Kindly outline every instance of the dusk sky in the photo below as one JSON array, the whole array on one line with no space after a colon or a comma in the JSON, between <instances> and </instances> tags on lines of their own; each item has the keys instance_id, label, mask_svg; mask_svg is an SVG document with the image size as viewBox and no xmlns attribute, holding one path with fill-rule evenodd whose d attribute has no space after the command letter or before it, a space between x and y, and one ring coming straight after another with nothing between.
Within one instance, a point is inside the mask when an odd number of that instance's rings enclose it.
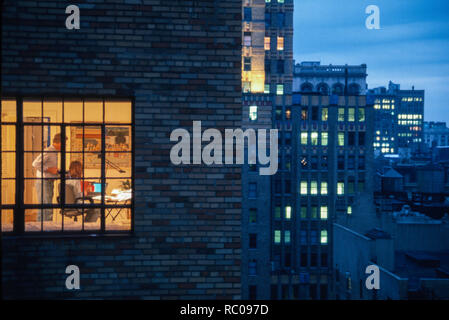
<instances>
[{"instance_id":1,"label":"dusk sky","mask_svg":"<svg viewBox=\"0 0 449 320\"><path fill-rule=\"evenodd\" d=\"M319 61L323 64L359 64L366 63L368 76L367 81L369 88L388 85L389 80L401 84L401 89L410 89L413 84L416 89L425 89L425 121L449 121L449 1L445 0L295 0L294 21L294 58L297 63L303 61ZM380 30L368 30L365 26L366 15L365 8L369 5L377 5L380 9Z\"/></svg>"}]
</instances>

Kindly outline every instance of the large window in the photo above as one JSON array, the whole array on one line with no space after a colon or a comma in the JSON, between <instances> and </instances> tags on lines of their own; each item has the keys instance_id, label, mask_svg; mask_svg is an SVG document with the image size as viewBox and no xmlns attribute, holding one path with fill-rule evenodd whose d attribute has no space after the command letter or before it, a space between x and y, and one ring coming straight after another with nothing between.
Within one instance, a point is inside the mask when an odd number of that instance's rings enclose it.
<instances>
[{"instance_id":1,"label":"large window","mask_svg":"<svg viewBox=\"0 0 449 320\"><path fill-rule=\"evenodd\" d=\"M94 233L131 231L133 218L133 137L132 104L130 100L96 99L81 99L26 98L18 100L10 99L3 99L1 105L2 122L1 127L2 138L1 153L2 173L1 177L2 195L1 208L2 220L2 231L31 232L85 232Z\"/></svg>"}]
</instances>

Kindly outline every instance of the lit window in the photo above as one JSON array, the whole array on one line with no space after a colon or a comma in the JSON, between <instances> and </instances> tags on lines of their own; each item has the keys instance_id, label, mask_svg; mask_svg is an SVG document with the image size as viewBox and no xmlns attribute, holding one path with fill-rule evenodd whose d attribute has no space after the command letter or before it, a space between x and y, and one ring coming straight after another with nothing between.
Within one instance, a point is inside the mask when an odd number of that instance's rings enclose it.
<instances>
[{"instance_id":1,"label":"lit window","mask_svg":"<svg viewBox=\"0 0 449 320\"><path fill-rule=\"evenodd\" d=\"M284 0L277 0L279 4L280 3L284 3Z\"/></svg>"},{"instance_id":2,"label":"lit window","mask_svg":"<svg viewBox=\"0 0 449 320\"><path fill-rule=\"evenodd\" d=\"M311 194L313 195L317 195L318 189L317 185L317 181L311 181Z\"/></svg>"},{"instance_id":3,"label":"lit window","mask_svg":"<svg viewBox=\"0 0 449 320\"><path fill-rule=\"evenodd\" d=\"M318 145L318 132L312 132L311 135L311 144L314 145Z\"/></svg>"},{"instance_id":4,"label":"lit window","mask_svg":"<svg viewBox=\"0 0 449 320\"><path fill-rule=\"evenodd\" d=\"M264 92L265 94L269 94L270 92L270 84L265 84L264 87Z\"/></svg>"},{"instance_id":5,"label":"lit window","mask_svg":"<svg viewBox=\"0 0 449 320\"><path fill-rule=\"evenodd\" d=\"M277 84L276 91L277 95L283 95L284 93L284 85L282 84Z\"/></svg>"},{"instance_id":6,"label":"lit window","mask_svg":"<svg viewBox=\"0 0 449 320\"><path fill-rule=\"evenodd\" d=\"M280 205L276 205L275 208L274 212L275 211L274 215L275 213L275 218L278 219L282 218L281 217L281 209Z\"/></svg>"},{"instance_id":7,"label":"lit window","mask_svg":"<svg viewBox=\"0 0 449 320\"><path fill-rule=\"evenodd\" d=\"M244 93L249 93L251 90L251 82L247 81L243 81L242 84L242 89Z\"/></svg>"},{"instance_id":8,"label":"lit window","mask_svg":"<svg viewBox=\"0 0 449 320\"><path fill-rule=\"evenodd\" d=\"M285 218L288 220L292 219L291 218L291 206L286 206L285 209Z\"/></svg>"},{"instance_id":9,"label":"lit window","mask_svg":"<svg viewBox=\"0 0 449 320\"><path fill-rule=\"evenodd\" d=\"M338 182L337 185L337 195L344 195L344 182Z\"/></svg>"},{"instance_id":10,"label":"lit window","mask_svg":"<svg viewBox=\"0 0 449 320\"><path fill-rule=\"evenodd\" d=\"M338 121L345 121L345 109L343 108L338 108Z\"/></svg>"},{"instance_id":11,"label":"lit window","mask_svg":"<svg viewBox=\"0 0 449 320\"><path fill-rule=\"evenodd\" d=\"M303 145L307 145L308 141L307 142L308 138L308 133L306 132L301 132L301 144Z\"/></svg>"},{"instance_id":12,"label":"lit window","mask_svg":"<svg viewBox=\"0 0 449 320\"><path fill-rule=\"evenodd\" d=\"M347 208L347 214L350 215L352 214L352 208L353 207L349 206Z\"/></svg>"},{"instance_id":13,"label":"lit window","mask_svg":"<svg viewBox=\"0 0 449 320\"><path fill-rule=\"evenodd\" d=\"M339 132L338 135L338 146L344 146L345 144L345 133L343 132Z\"/></svg>"},{"instance_id":14,"label":"lit window","mask_svg":"<svg viewBox=\"0 0 449 320\"><path fill-rule=\"evenodd\" d=\"M264 49L266 50L270 50L270 44L271 38L269 37L264 37Z\"/></svg>"},{"instance_id":15,"label":"lit window","mask_svg":"<svg viewBox=\"0 0 449 320\"><path fill-rule=\"evenodd\" d=\"M321 135L321 145L324 146L328 146L328 132L322 132Z\"/></svg>"},{"instance_id":16,"label":"lit window","mask_svg":"<svg viewBox=\"0 0 449 320\"><path fill-rule=\"evenodd\" d=\"M327 183L326 181L322 181L321 184L321 195L327 195L328 193L328 188Z\"/></svg>"},{"instance_id":17,"label":"lit window","mask_svg":"<svg viewBox=\"0 0 449 320\"><path fill-rule=\"evenodd\" d=\"M324 220L328 219L328 207L326 206L321 206L320 211L320 217L323 221Z\"/></svg>"},{"instance_id":18,"label":"lit window","mask_svg":"<svg viewBox=\"0 0 449 320\"><path fill-rule=\"evenodd\" d=\"M353 108L349 108L348 111L348 121L353 122L355 121L355 109Z\"/></svg>"},{"instance_id":19,"label":"lit window","mask_svg":"<svg viewBox=\"0 0 449 320\"><path fill-rule=\"evenodd\" d=\"M308 191L308 189L307 182L305 181L301 181L300 186L300 194L303 195L307 195Z\"/></svg>"},{"instance_id":20,"label":"lit window","mask_svg":"<svg viewBox=\"0 0 449 320\"><path fill-rule=\"evenodd\" d=\"M281 241L281 231L279 230L275 230L274 233L274 242L275 244L279 244Z\"/></svg>"},{"instance_id":21,"label":"lit window","mask_svg":"<svg viewBox=\"0 0 449 320\"><path fill-rule=\"evenodd\" d=\"M291 232L288 230L287 229L284 233L284 240L285 244L290 244L291 240Z\"/></svg>"},{"instance_id":22,"label":"lit window","mask_svg":"<svg viewBox=\"0 0 449 320\"><path fill-rule=\"evenodd\" d=\"M328 108L322 108L322 119L320 120L324 121L328 121Z\"/></svg>"},{"instance_id":23,"label":"lit window","mask_svg":"<svg viewBox=\"0 0 449 320\"><path fill-rule=\"evenodd\" d=\"M66 99L40 98L36 99L1 100L1 184L2 188L1 203L1 232L7 232L15 230L30 232L83 232L104 233L110 231L130 231L132 226L133 166L132 103L126 100L65 98ZM22 193L16 202L16 188L18 183L23 185ZM13 209L25 207L24 211L15 211L16 215L23 214L19 219L14 219ZM108 197L120 200L106 204L100 200ZM22 169L15 165L17 161L23 164ZM17 119L17 111L22 115L23 119ZM65 168L67 174L59 174ZM17 132L23 141L18 141ZM16 149L16 144L20 146L20 151Z\"/></svg>"},{"instance_id":24,"label":"lit window","mask_svg":"<svg viewBox=\"0 0 449 320\"><path fill-rule=\"evenodd\" d=\"M280 51L284 50L284 37L278 37L277 40L277 50Z\"/></svg>"},{"instance_id":25,"label":"lit window","mask_svg":"<svg viewBox=\"0 0 449 320\"><path fill-rule=\"evenodd\" d=\"M327 230L321 230L321 244L327 244L328 242L328 237Z\"/></svg>"},{"instance_id":26,"label":"lit window","mask_svg":"<svg viewBox=\"0 0 449 320\"><path fill-rule=\"evenodd\" d=\"M253 121L257 120L257 106L250 106L249 109L249 118L252 122Z\"/></svg>"},{"instance_id":27,"label":"lit window","mask_svg":"<svg viewBox=\"0 0 449 320\"><path fill-rule=\"evenodd\" d=\"M252 41L251 32L244 32L244 46L251 46Z\"/></svg>"},{"instance_id":28,"label":"lit window","mask_svg":"<svg viewBox=\"0 0 449 320\"><path fill-rule=\"evenodd\" d=\"M244 71L251 71L251 57L244 57Z\"/></svg>"}]
</instances>

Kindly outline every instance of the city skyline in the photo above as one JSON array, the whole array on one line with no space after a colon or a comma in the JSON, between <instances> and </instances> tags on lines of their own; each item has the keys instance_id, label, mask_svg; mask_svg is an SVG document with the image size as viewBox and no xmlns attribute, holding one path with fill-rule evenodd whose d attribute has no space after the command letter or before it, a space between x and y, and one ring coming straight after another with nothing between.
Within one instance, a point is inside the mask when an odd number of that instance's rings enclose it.
<instances>
[{"instance_id":1,"label":"city skyline","mask_svg":"<svg viewBox=\"0 0 449 320\"><path fill-rule=\"evenodd\" d=\"M387 87L390 80L401 85L401 89L425 89L425 121L445 121L449 123L449 114L445 113L445 98L449 93L449 88L446 84L448 80L449 62L447 55L449 48L449 4L442 1L386 1L346 0L344 6L334 1L326 0L315 1L307 0L295 0L294 21L294 58L297 63L304 61L319 61L323 64L346 64L353 65L365 63L368 68L367 84L370 89L381 86ZM380 30L368 30L365 26L366 17L365 8L371 4L377 5L380 10Z\"/></svg>"}]
</instances>

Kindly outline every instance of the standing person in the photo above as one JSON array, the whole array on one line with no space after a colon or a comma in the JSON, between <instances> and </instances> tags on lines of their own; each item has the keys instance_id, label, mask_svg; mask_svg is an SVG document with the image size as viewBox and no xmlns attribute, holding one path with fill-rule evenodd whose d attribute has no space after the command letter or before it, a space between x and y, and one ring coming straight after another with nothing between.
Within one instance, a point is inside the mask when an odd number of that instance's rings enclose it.
<instances>
[{"instance_id":1,"label":"standing person","mask_svg":"<svg viewBox=\"0 0 449 320\"><path fill-rule=\"evenodd\" d=\"M61 133L54 134L52 145L44 149L44 152L39 155L33 162L32 165L36 170L36 176L39 180L35 184L38 199L38 203L45 204L51 204L53 199L54 187L54 183L56 179L60 178L58 166L58 153L61 149ZM43 209L37 221L45 220L43 221L52 221L53 217L53 209Z\"/></svg>"}]
</instances>

